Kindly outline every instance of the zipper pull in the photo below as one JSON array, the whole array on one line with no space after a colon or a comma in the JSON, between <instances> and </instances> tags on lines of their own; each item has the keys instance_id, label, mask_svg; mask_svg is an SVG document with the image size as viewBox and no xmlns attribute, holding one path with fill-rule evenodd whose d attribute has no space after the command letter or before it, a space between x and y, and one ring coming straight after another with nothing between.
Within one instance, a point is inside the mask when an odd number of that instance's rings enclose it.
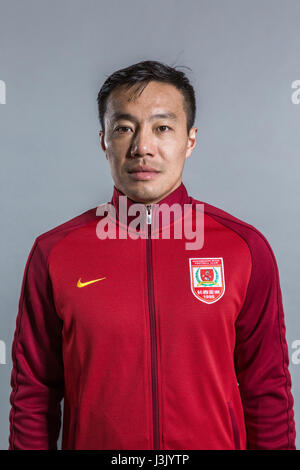
<instances>
[{"instance_id":1,"label":"zipper pull","mask_svg":"<svg viewBox=\"0 0 300 470\"><path fill-rule=\"evenodd\" d=\"M146 212L147 220L146 218L147 222L147 226L149 224L151 224L152 218L152 205L146 205L146 209L147 213Z\"/></svg>"}]
</instances>

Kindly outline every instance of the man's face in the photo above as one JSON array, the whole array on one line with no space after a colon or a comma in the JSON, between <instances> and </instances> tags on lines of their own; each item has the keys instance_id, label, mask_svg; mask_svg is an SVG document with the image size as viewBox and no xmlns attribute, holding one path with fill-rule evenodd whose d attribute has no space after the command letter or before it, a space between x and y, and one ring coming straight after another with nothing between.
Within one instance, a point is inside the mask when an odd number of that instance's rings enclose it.
<instances>
[{"instance_id":1,"label":"man's face","mask_svg":"<svg viewBox=\"0 0 300 470\"><path fill-rule=\"evenodd\" d=\"M180 185L185 161L191 154L196 142L196 136L197 128L192 128L188 136L186 123L187 118L183 107L184 101L183 95L173 85L155 81L151 81L139 96L139 92L132 100L133 88L127 89L123 86L114 89L108 97L105 118L105 136L101 130L99 133L102 147L109 162L112 176L116 188L135 201L146 204L156 203L165 197ZM153 171L140 171L149 169Z\"/></svg>"}]
</instances>

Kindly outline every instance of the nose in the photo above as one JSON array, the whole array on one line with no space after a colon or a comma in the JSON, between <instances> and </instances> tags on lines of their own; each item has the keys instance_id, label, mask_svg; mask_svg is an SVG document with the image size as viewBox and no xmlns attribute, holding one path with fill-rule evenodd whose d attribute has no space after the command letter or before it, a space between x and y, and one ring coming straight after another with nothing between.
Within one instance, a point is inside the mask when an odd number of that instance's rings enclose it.
<instances>
[{"instance_id":1,"label":"nose","mask_svg":"<svg viewBox=\"0 0 300 470\"><path fill-rule=\"evenodd\" d=\"M130 153L132 157L142 157L148 155L153 156L154 154L154 148L153 137L150 132L146 129L139 129L141 130L137 131L132 142Z\"/></svg>"}]
</instances>

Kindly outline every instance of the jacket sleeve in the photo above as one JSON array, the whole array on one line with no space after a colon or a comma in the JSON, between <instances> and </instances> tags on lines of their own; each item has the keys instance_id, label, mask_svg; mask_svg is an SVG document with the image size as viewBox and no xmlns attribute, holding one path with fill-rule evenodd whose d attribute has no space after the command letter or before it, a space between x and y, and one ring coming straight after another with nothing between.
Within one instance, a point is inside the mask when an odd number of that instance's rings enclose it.
<instances>
[{"instance_id":1,"label":"jacket sleeve","mask_svg":"<svg viewBox=\"0 0 300 470\"><path fill-rule=\"evenodd\" d=\"M11 375L11 385L12 389L10 397L11 408L9 418L10 425L9 444L9 450L57 450L57 444L61 423L61 408L60 403L63 397L64 379L61 342L62 321L58 316L55 309L47 266L47 256L41 248L37 237L33 245L26 263L19 302L19 307L11 352L13 364Z\"/></svg>"},{"instance_id":2,"label":"jacket sleeve","mask_svg":"<svg viewBox=\"0 0 300 470\"><path fill-rule=\"evenodd\" d=\"M242 309L236 321L236 333L235 366L244 412L247 435L247 449L283 450L295 450L295 429L293 405L294 401L291 391L291 377L288 369L289 363L281 290L277 265L272 249L262 234L253 231L249 243L252 259L252 269L244 304Z\"/></svg>"}]
</instances>

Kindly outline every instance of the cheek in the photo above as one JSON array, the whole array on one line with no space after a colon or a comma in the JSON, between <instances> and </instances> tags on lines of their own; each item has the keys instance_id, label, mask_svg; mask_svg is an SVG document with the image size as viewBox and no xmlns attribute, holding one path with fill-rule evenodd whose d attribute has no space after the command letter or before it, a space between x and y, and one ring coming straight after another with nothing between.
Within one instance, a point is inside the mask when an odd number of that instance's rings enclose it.
<instances>
[{"instance_id":1,"label":"cheek","mask_svg":"<svg viewBox=\"0 0 300 470\"><path fill-rule=\"evenodd\" d=\"M184 164L185 160L185 156L186 150L184 146L183 147L182 142L179 142L178 145L172 145L165 149L163 154L167 163L169 167L172 167L175 172L180 170Z\"/></svg>"},{"instance_id":2,"label":"cheek","mask_svg":"<svg viewBox=\"0 0 300 470\"><path fill-rule=\"evenodd\" d=\"M110 148L110 149L107 153L109 164L112 171L115 174L121 173L126 157L124 156L127 155L120 152L115 149Z\"/></svg>"},{"instance_id":3,"label":"cheek","mask_svg":"<svg viewBox=\"0 0 300 470\"><path fill-rule=\"evenodd\" d=\"M180 133L176 135L170 135L170 137L165 139L166 140L162 142L158 145L161 150L166 153L166 155L172 156L173 155L177 159L181 155L185 154L186 148L186 138Z\"/></svg>"},{"instance_id":4,"label":"cheek","mask_svg":"<svg viewBox=\"0 0 300 470\"><path fill-rule=\"evenodd\" d=\"M110 147L110 153L112 157L118 163L116 164L121 164L126 158L130 151L130 143L127 141L120 139L119 140L113 141Z\"/></svg>"},{"instance_id":5,"label":"cheek","mask_svg":"<svg viewBox=\"0 0 300 470\"><path fill-rule=\"evenodd\" d=\"M115 158L121 153L124 146L124 145L121 144L120 141L116 141L112 140L108 148L109 153Z\"/></svg>"}]
</instances>

